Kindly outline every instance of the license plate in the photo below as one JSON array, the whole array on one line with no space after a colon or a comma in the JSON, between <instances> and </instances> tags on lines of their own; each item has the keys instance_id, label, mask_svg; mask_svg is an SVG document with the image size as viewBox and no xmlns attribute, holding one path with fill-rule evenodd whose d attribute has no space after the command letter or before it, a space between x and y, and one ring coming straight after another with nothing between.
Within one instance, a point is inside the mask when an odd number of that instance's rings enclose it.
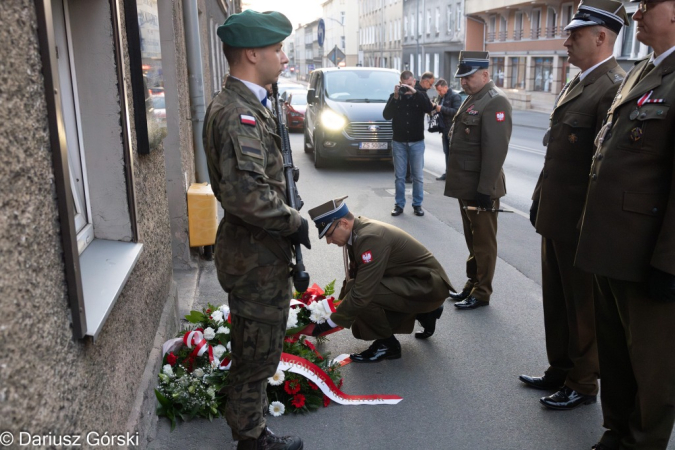
<instances>
[{"instance_id":1,"label":"license plate","mask_svg":"<svg viewBox=\"0 0 675 450\"><path fill-rule=\"evenodd\" d=\"M386 142L362 142L358 145L360 149L369 150L376 150L387 149L388 147L388 143Z\"/></svg>"}]
</instances>

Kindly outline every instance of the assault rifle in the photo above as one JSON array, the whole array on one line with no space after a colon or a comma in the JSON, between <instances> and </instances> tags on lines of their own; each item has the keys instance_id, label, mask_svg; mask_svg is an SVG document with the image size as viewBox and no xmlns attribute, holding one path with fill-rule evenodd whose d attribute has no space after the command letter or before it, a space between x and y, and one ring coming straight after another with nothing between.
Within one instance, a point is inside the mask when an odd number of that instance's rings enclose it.
<instances>
[{"instance_id":1,"label":"assault rifle","mask_svg":"<svg viewBox=\"0 0 675 450\"><path fill-rule=\"evenodd\" d=\"M288 131L283 116L282 100L278 96L278 87L275 82L272 86L273 90L273 97L275 101L275 111L278 122L278 133L281 139L281 148L284 166L284 171L286 182L287 200L290 207L299 211L304 204L298 192L296 183L299 178L299 169L294 166ZM293 246L295 247L296 263L293 269L293 280L296 291L301 292L305 292L309 286L310 278L309 274L305 271L300 244Z\"/></svg>"}]
</instances>

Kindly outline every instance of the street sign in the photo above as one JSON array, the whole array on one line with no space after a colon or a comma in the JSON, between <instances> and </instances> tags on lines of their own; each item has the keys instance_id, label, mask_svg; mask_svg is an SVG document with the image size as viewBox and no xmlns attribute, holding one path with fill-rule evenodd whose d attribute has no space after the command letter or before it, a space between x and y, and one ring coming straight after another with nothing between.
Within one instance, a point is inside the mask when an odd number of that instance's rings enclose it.
<instances>
[{"instance_id":1,"label":"street sign","mask_svg":"<svg viewBox=\"0 0 675 450\"><path fill-rule=\"evenodd\" d=\"M336 45L333 50L331 50L327 56L328 59L336 66L345 59L345 55Z\"/></svg>"},{"instance_id":2,"label":"street sign","mask_svg":"<svg viewBox=\"0 0 675 450\"><path fill-rule=\"evenodd\" d=\"M317 39L318 37L318 43L320 47L323 47L324 43L325 35L325 23L323 19L319 19L318 26L318 34Z\"/></svg>"}]
</instances>

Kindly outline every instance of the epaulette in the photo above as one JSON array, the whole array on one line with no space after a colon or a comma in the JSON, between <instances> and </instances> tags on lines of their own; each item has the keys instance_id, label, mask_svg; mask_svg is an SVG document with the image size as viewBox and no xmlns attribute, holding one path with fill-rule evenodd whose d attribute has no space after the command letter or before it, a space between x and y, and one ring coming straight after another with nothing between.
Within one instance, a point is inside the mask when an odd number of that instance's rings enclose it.
<instances>
[{"instance_id":1,"label":"epaulette","mask_svg":"<svg viewBox=\"0 0 675 450\"><path fill-rule=\"evenodd\" d=\"M622 82L624 78L620 73L616 73L613 69L607 72L608 77L614 84Z\"/></svg>"},{"instance_id":2,"label":"epaulette","mask_svg":"<svg viewBox=\"0 0 675 450\"><path fill-rule=\"evenodd\" d=\"M494 89L490 89L488 93L489 93L490 97L494 98L495 97L499 95L499 93Z\"/></svg>"}]
</instances>

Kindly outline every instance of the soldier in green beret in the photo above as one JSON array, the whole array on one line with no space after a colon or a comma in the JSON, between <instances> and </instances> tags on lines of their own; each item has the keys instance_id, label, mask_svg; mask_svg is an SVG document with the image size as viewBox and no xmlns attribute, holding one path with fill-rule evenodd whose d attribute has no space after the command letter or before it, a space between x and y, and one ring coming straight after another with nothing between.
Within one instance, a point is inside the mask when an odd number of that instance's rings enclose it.
<instances>
[{"instance_id":1,"label":"soldier in green beret","mask_svg":"<svg viewBox=\"0 0 675 450\"><path fill-rule=\"evenodd\" d=\"M285 203L287 198L282 155L275 131L278 124L272 111L265 86L276 82L288 59L282 50L282 41L292 33L292 25L285 16L277 12L260 13L249 10L231 16L217 29L231 70L224 89L212 101L206 113L203 139L213 191L225 211L225 216L218 229L215 260L219 281L227 293L232 315L231 337L232 359L225 417L238 444L237 449L303 449L301 438L275 436L266 426L265 420L267 379L275 373L280 359L292 292L290 269L292 258L292 245L302 244L310 248L307 221Z\"/></svg>"}]
</instances>

